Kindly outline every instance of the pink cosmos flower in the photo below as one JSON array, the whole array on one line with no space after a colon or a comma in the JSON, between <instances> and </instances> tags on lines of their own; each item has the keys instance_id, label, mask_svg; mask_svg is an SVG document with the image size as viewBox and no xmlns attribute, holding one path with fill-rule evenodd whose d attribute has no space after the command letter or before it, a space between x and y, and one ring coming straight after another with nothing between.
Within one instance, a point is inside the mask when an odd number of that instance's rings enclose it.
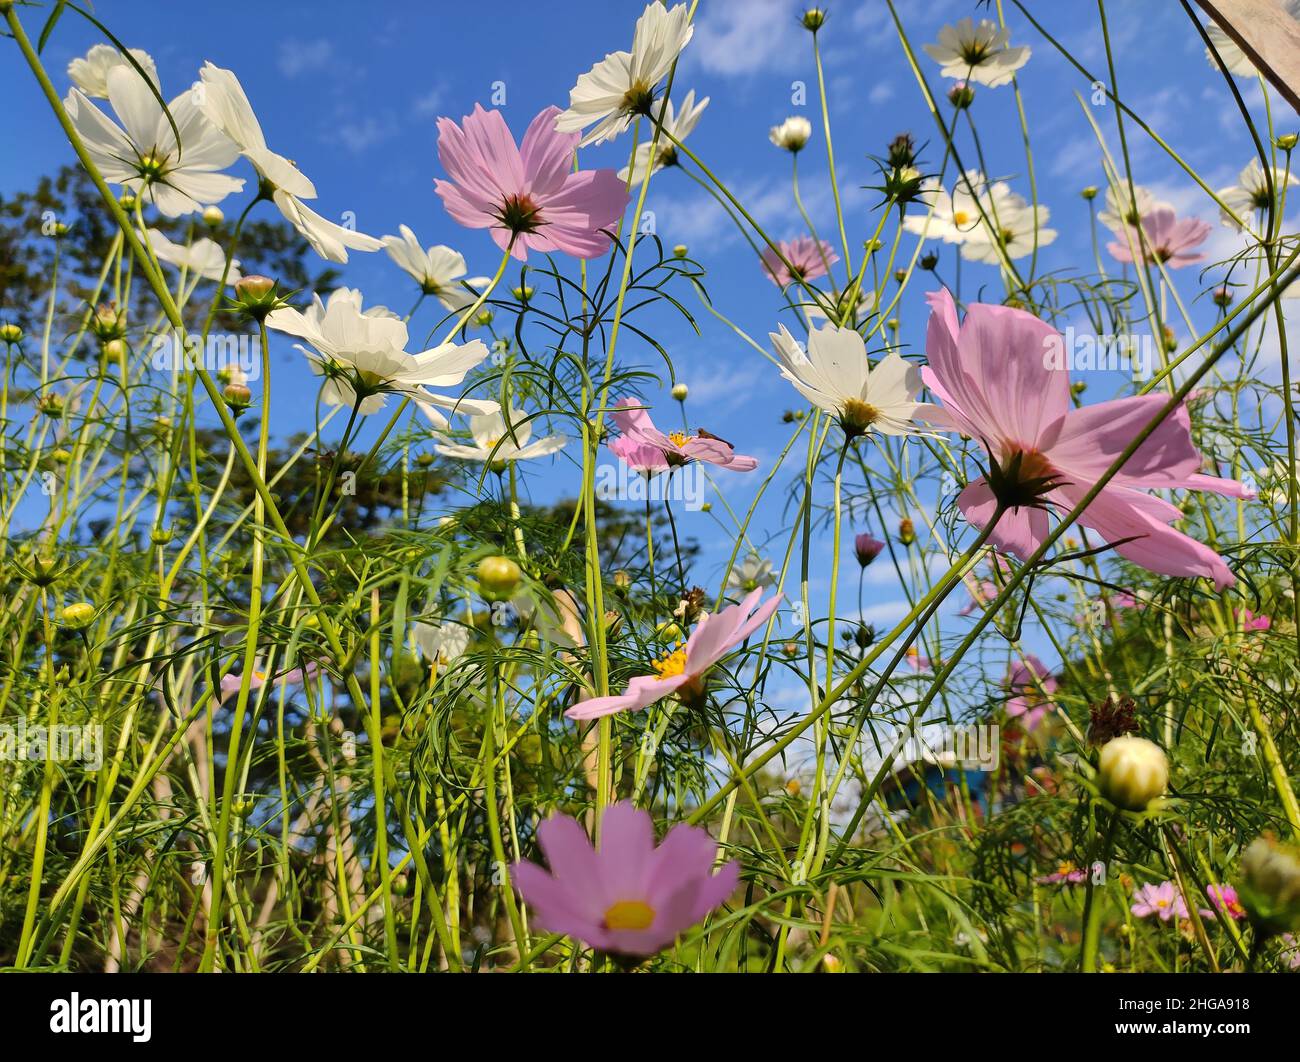
<instances>
[{"instance_id":1,"label":"pink cosmos flower","mask_svg":"<svg viewBox=\"0 0 1300 1062\"><path fill-rule=\"evenodd\" d=\"M256 691L271 681L278 686L301 686L313 681L320 673L320 666L314 662L309 662L305 666L289 670L274 676L270 676L259 668L255 668L250 679L250 691ZM219 694L215 699L218 706L228 699L240 689L242 675L234 673L227 673L220 679Z\"/></svg>"},{"instance_id":2,"label":"pink cosmos flower","mask_svg":"<svg viewBox=\"0 0 1300 1062\"><path fill-rule=\"evenodd\" d=\"M791 240L779 242L780 254L771 247L764 248L760 256L764 271L778 287L783 288L794 282L814 279L829 274L829 267L840 260L829 243L823 240L814 240L810 235Z\"/></svg>"},{"instance_id":3,"label":"pink cosmos flower","mask_svg":"<svg viewBox=\"0 0 1300 1062\"><path fill-rule=\"evenodd\" d=\"M989 580L980 580L972 587L967 586L972 598L956 614L963 617L970 615L983 606L997 597L999 591L997 585Z\"/></svg>"},{"instance_id":4,"label":"pink cosmos flower","mask_svg":"<svg viewBox=\"0 0 1300 1062\"><path fill-rule=\"evenodd\" d=\"M649 476L668 468L669 464L663 450L656 446L641 442L628 435L620 435L607 444L609 449L626 465L633 471Z\"/></svg>"},{"instance_id":5,"label":"pink cosmos flower","mask_svg":"<svg viewBox=\"0 0 1300 1062\"><path fill-rule=\"evenodd\" d=\"M438 155L452 181L435 180L435 189L451 217L468 228L490 228L493 241L504 250L510 246L512 257L525 262L529 249L545 252L559 251L581 258L594 258L606 252L612 239L604 230L614 228L630 198L625 184L612 169L572 171L573 153L581 134L556 132L554 125L559 108L549 106L532 120L521 146L517 146L499 110L486 111L478 104L458 127L450 118L439 118Z\"/></svg>"},{"instance_id":6,"label":"pink cosmos flower","mask_svg":"<svg viewBox=\"0 0 1300 1062\"><path fill-rule=\"evenodd\" d=\"M1247 608L1243 608L1239 610L1233 609L1234 617L1240 619L1245 632L1267 630L1271 629L1271 618L1264 615L1257 615Z\"/></svg>"},{"instance_id":7,"label":"pink cosmos flower","mask_svg":"<svg viewBox=\"0 0 1300 1062\"><path fill-rule=\"evenodd\" d=\"M1240 920L1246 917L1247 913L1240 901L1237 892L1233 886L1212 884L1207 887L1213 909L1221 912L1234 920ZM1213 918L1214 910L1200 909L1201 916Z\"/></svg>"},{"instance_id":8,"label":"pink cosmos flower","mask_svg":"<svg viewBox=\"0 0 1300 1062\"><path fill-rule=\"evenodd\" d=\"M637 956L649 956L671 945L677 935L721 905L737 886L740 865L733 861L712 872L718 846L705 830L684 824L674 825L657 848L651 815L623 801L605 810L598 849L592 847L582 826L574 818L556 814L538 826L538 840L551 870L524 860L512 866L516 887L547 931L569 935L598 950Z\"/></svg>"},{"instance_id":9,"label":"pink cosmos flower","mask_svg":"<svg viewBox=\"0 0 1300 1062\"><path fill-rule=\"evenodd\" d=\"M1188 910L1185 900L1172 882L1167 880L1158 885L1148 884L1141 886L1135 893L1131 910L1134 915L1144 918L1157 914L1161 920L1166 922L1175 917L1182 918L1188 917Z\"/></svg>"},{"instance_id":10,"label":"pink cosmos flower","mask_svg":"<svg viewBox=\"0 0 1300 1062\"><path fill-rule=\"evenodd\" d=\"M1008 307L972 303L960 327L951 295L945 290L928 295L932 311L927 334L928 364L922 377L944 406L920 405L916 416L980 441L992 458L991 479L981 476L964 488L956 500L967 520L981 529L994 517L1000 495L1007 507L991 534L993 545L1024 560L1046 539L1048 506L1070 511L1140 430L1162 410L1167 398L1156 394L1115 399L1077 410L1071 405L1069 371L1052 367L1053 355L1063 354L1059 333L1030 313ZM1217 553L1169 526L1183 515L1175 505L1146 492L1144 488L1208 490L1240 499L1255 495L1239 482L1201 474L1202 457L1191 440L1189 415L1184 404L1161 422L1079 517L1080 523L1095 530L1125 558L1158 574L1210 578L1220 591L1237 580Z\"/></svg>"},{"instance_id":11,"label":"pink cosmos flower","mask_svg":"<svg viewBox=\"0 0 1300 1062\"><path fill-rule=\"evenodd\" d=\"M1178 219L1172 209L1162 207L1142 216L1142 226L1145 236L1145 245L1141 248L1146 260L1150 264L1164 263L1173 268L1181 268L1205 259L1205 253L1192 253L1192 249L1202 244L1211 232L1211 224L1195 218ZM1133 263L1133 251L1138 249L1138 236L1131 232L1133 247L1124 241L1109 242L1108 249L1113 257L1120 262Z\"/></svg>"},{"instance_id":12,"label":"pink cosmos flower","mask_svg":"<svg viewBox=\"0 0 1300 1062\"><path fill-rule=\"evenodd\" d=\"M627 398L621 400L612 416L613 421L629 442L622 445L625 452L632 452L632 444L646 445L660 450L666 466L682 466L694 459L736 471L751 471L757 467L757 460L752 457L735 454L732 444L699 428L695 435L675 431L665 434L656 428L647 411L637 399ZM640 460L646 459L642 451L635 451Z\"/></svg>"},{"instance_id":13,"label":"pink cosmos flower","mask_svg":"<svg viewBox=\"0 0 1300 1062\"><path fill-rule=\"evenodd\" d=\"M862 533L855 536L854 546L857 559L861 567L865 568L872 563L884 548L886 544L882 541L875 538L868 533Z\"/></svg>"},{"instance_id":14,"label":"pink cosmos flower","mask_svg":"<svg viewBox=\"0 0 1300 1062\"><path fill-rule=\"evenodd\" d=\"M1087 875L1086 870L1080 869L1070 862L1063 862L1058 865L1057 870L1053 873L1036 878L1037 884L1078 884L1086 881Z\"/></svg>"},{"instance_id":15,"label":"pink cosmos flower","mask_svg":"<svg viewBox=\"0 0 1300 1062\"><path fill-rule=\"evenodd\" d=\"M923 655L917 647L909 646L904 655L905 661L912 670L917 673L932 670L935 662L930 658Z\"/></svg>"},{"instance_id":16,"label":"pink cosmos flower","mask_svg":"<svg viewBox=\"0 0 1300 1062\"><path fill-rule=\"evenodd\" d=\"M1006 685L1014 695L1006 704L1006 714L1012 718L1022 717L1024 728L1028 731L1034 730L1047 713L1055 709L1056 705L1043 699L1043 694L1050 696L1059 689L1059 682L1036 655L1029 654L1023 660L1015 663L1008 674Z\"/></svg>"},{"instance_id":17,"label":"pink cosmos flower","mask_svg":"<svg viewBox=\"0 0 1300 1062\"><path fill-rule=\"evenodd\" d=\"M585 700L568 709L565 714L568 718L584 720L596 718L627 710L639 710L675 692L689 700L703 695L705 674L733 648L743 642L772 616L784 596L778 593L759 606L763 588L759 587L748 594L741 602L710 615L703 615L685 643L651 664L654 674L638 676L632 679L624 693Z\"/></svg>"}]
</instances>

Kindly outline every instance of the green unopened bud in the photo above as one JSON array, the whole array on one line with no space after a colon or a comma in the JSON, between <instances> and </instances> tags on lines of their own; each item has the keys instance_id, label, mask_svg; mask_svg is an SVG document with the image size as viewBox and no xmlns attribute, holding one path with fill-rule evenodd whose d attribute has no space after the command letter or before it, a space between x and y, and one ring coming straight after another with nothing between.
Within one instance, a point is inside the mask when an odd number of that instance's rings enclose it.
<instances>
[{"instance_id":1,"label":"green unopened bud","mask_svg":"<svg viewBox=\"0 0 1300 1062\"><path fill-rule=\"evenodd\" d=\"M1280 135L1276 138L1275 143L1278 149L1289 152L1295 148L1300 137L1300 134L1291 133Z\"/></svg>"},{"instance_id":2,"label":"green unopened bud","mask_svg":"<svg viewBox=\"0 0 1300 1062\"><path fill-rule=\"evenodd\" d=\"M233 301L239 310L256 320L264 320L266 316L282 302L277 293L276 281L268 277L260 275L251 275L243 277L235 283Z\"/></svg>"},{"instance_id":3,"label":"green unopened bud","mask_svg":"<svg viewBox=\"0 0 1300 1062\"><path fill-rule=\"evenodd\" d=\"M419 454L416 458L416 463L419 468L429 468L434 462L434 455L427 452Z\"/></svg>"},{"instance_id":4,"label":"green unopened bud","mask_svg":"<svg viewBox=\"0 0 1300 1062\"><path fill-rule=\"evenodd\" d=\"M100 304L92 315L90 323L90 331L103 345L115 339L123 339L125 335L125 315L112 304Z\"/></svg>"},{"instance_id":5,"label":"green unopened bud","mask_svg":"<svg viewBox=\"0 0 1300 1062\"><path fill-rule=\"evenodd\" d=\"M0 341L10 344L16 344L23 338L23 330L16 324L10 322L6 322L0 325Z\"/></svg>"},{"instance_id":6,"label":"green unopened bud","mask_svg":"<svg viewBox=\"0 0 1300 1062\"><path fill-rule=\"evenodd\" d=\"M510 598L518 589L523 576L519 566L513 559L500 555L484 557L479 563L477 573L480 588L485 597L500 600Z\"/></svg>"},{"instance_id":7,"label":"green unopened bud","mask_svg":"<svg viewBox=\"0 0 1300 1062\"><path fill-rule=\"evenodd\" d=\"M65 606L60 613L60 620L67 627L78 630L88 627L93 621L95 617L95 609L93 605L87 602L77 602Z\"/></svg>"},{"instance_id":8,"label":"green unopened bud","mask_svg":"<svg viewBox=\"0 0 1300 1062\"><path fill-rule=\"evenodd\" d=\"M128 346L124 339L119 338L117 339L112 339L103 344L103 352L105 356L114 360L119 361L127 355L128 351Z\"/></svg>"},{"instance_id":9,"label":"green unopened bud","mask_svg":"<svg viewBox=\"0 0 1300 1062\"><path fill-rule=\"evenodd\" d=\"M701 512L706 513L711 512L712 508L711 502L706 501L701 504L700 509Z\"/></svg>"},{"instance_id":10,"label":"green unopened bud","mask_svg":"<svg viewBox=\"0 0 1300 1062\"><path fill-rule=\"evenodd\" d=\"M934 270L937 266L939 259L938 253L933 252L927 252L920 257L919 264L922 269L928 271Z\"/></svg>"},{"instance_id":11,"label":"green unopened bud","mask_svg":"<svg viewBox=\"0 0 1300 1062\"><path fill-rule=\"evenodd\" d=\"M1116 806L1125 810L1137 812L1146 810L1152 802L1164 794L1169 780L1168 758L1160 747L1149 740L1131 735L1124 735L1107 742L1102 748L1098 763L1097 784L1102 796Z\"/></svg>"},{"instance_id":12,"label":"green unopened bud","mask_svg":"<svg viewBox=\"0 0 1300 1062\"><path fill-rule=\"evenodd\" d=\"M1242 856L1241 867L1243 878L1239 896L1253 923L1261 933L1268 935L1300 930L1300 850L1279 843L1270 835L1265 835L1251 843Z\"/></svg>"},{"instance_id":13,"label":"green unopened bud","mask_svg":"<svg viewBox=\"0 0 1300 1062\"><path fill-rule=\"evenodd\" d=\"M826 18L826 13L823 9L817 8L810 8L803 12L801 21L804 27L808 30L815 33L825 24Z\"/></svg>"},{"instance_id":14,"label":"green unopened bud","mask_svg":"<svg viewBox=\"0 0 1300 1062\"><path fill-rule=\"evenodd\" d=\"M1216 306L1223 307L1230 305L1233 300L1233 293L1231 289L1225 286L1221 286L1213 291L1213 300Z\"/></svg>"},{"instance_id":15,"label":"green unopened bud","mask_svg":"<svg viewBox=\"0 0 1300 1062\"><path fill-rule=\"evenodd\" d=\"M513 289L514 298L521 303L527 303L532 297L534 293L534 289L529 286L521 286Z\"/></svg>"},{"instance_id":16,"label":"green unopened bud","mask_svg":"<svg viewBox=\"0 0 1300 1062\"><path fill-rule=\"evenodd\" d=\"M71 461L72 455L70 451L65 448L60 447L52 451L50 455L51 459L55 464L62 465L66 465Z\"/></svg>"},{"instance_id":17,"label":"green unopened bud","mask_svg":"<svg viewBox=\"0 0 1300 1062\"><path fill-rule=\"evenodd\" d=\"M673 247L672 252L675 258L682 259L686 258L688 253L688 247L684 244L678 244Z\"/></svg>"},{"instance_id":18,"label":"green unopened bud","mask_svg":"<svg viewBox=\"0 0 1300 1062\"><path fill-rule=\"evenodd\" d=\"M119 198L118 202L122 209L126 211L130 211L134 209L136 204L136 196L131 191L125 191Z\"/></svg>"},{"instance_id":19,"label":"green unopened bud","mask_svg":"<svg viewBox=\"0 0 1300 1062\"><path fill-rule=\"evenodd\" d=\"M1071 390L1074 395L1082 395L1085 391L1087 386L1086 382L1081 380L1072 382L1071 386Z\"/></svg>"},{"instance_id":20,"label":"green unopened bud","mask_svg":"<svg viewBox=\"0 0 1300 1062\"><path fill-rule=\"evenodd\" d=\"M252 394L249 388L243 384L231 383L224 388L222 394L226 405L235 416L242 414L248 407L251 401Z\"/></svg>"},{"instance_id":21,"label":"green unopened bud","mask_svg":"<svg viewBox=\"0 0 1300 1062\"><path fill-rule=\"evenodd\" d=\"M1089 201L1094 200L1098 194L1099 191L1097 187L1092 185L1084 187L1081 191L1080 194L1084 200Z\"/></svg>"},{"instance_id":22,"label":"green unopened bud","mask_svg":"<svg viewBox=\"0 0 1300 1062\"><path fill-rule=\"evenodd\" d=\"M202 213L202 220L209 226L214 228L220 226L224 220L224 214L216 205L210 205L205 208Z\"/></svg>"},{"instance_id":23,"label":"green unopened bud","mask_svg":"<svg viewBox=\"0 0 1300 1062\"><path fill-rule=\"evenodd\" d=\"M687 400L689 392L687 385L683 383L678 383L672 387L671 394L674 399L680 402Z\"/></svg>"},{"instance_id":24,"label":"green unopened bud","mask_svg":"<svg viewBox=\"0 0 1300 1062\"><path fill-rule=\"evenodd\" d=\"M235 815L242 819L247 818L252 812L256 803L255 795L246 793L233 795L231 809Z\"/></svg>"},{"instance_id":25,"label":"green unopened bud","mask_svg":"<svg viewBox=\"0 0 1300 1062\"><path fill-rule=\"evenodd\" d=\"M897 538L904 545L909 545L916 540L914 522L909 518L904 517L899 521Z\"/></svg>"},{"instance_id":26,"label":"green unopened bud","mask_svg":"<svg viewBox=\"0 0 1300 1062\"><path fill-rule=\"evenodd\" d=\"M171 541L173 537L172 531L168 528L156 527L151 532L151 542L155 545L161 546L165 545Z\"/></svg>"},{"instance_id":27,"label":"green unopened bud","mask_svg":"<svg viewBox=\"0 0 1300 1062\"><path fill-rule=\"evenodd\" d=\"M492 310L484 309L479 311L475 319L475 324L480 327L486 327L490 325L495 317Z\"/></svg>"},{"instance_id":28,"label":"green unopened bud","mask_svg":"<svg viewBox=\"0 0 1300 1062\"><path fill-rule=\"evenodd\" d=\"M61 572L57 559L47 555L36 554L30 558L30 567L24 573L28 580L38 587L47 587L53 584L58 578Z\"/></svg>"},{"instance_id":29,"label":"green unopened bud","mask_svg":"<svg viewBox=\"0 0 1300 1062\"><path fill-rule=\"evenodd\" d=\"M37 401L37 408L44 415L54 419L62 418L65 408L64 398L56 392L51 391L40 396Z\"/></svg>"},{"instance_id":30,"label":"green unopened bud","mask_svg":"<svg viewBox=\"0 0 1300 1062\"><path fill-rule=\"evenodd\" d=\"M950 103L956 110L964 110L971 106L975 97L975 90L965 80L959 80L948 91L947 95Z\"/></svg>"}]
</instances>

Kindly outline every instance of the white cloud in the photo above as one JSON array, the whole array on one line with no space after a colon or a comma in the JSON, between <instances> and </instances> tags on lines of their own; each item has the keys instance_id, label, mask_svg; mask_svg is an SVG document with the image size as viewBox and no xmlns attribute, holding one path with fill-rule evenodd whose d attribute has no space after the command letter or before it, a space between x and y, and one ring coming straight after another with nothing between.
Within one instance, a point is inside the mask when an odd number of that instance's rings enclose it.
<instances>
[{"instance_id":1,"label":"white cloud","mask_svg":"<svg viewBox=\"0 0 1300 1062\"><path fill-rule=\"evenodd\" d=\"M696 30L688 55L709 72L727 76L747 75L763 71L788 71L807 61L807 46L801 37L804 33L798 22L799 6L796 0L711 0L696 23Z\"/></svg>"},{"instance_id":2,"label":"white cloud","mask_svg":"<svg viewBox=\"0 0 1300 1062\"><path fill-rule=\"evenodd\" d=\"M333 45L328 40L322 39L307 40L291 39L280 43L277 64L282 74L289 78L324 68L334 57Z\"/></svg>"}]
</instances>

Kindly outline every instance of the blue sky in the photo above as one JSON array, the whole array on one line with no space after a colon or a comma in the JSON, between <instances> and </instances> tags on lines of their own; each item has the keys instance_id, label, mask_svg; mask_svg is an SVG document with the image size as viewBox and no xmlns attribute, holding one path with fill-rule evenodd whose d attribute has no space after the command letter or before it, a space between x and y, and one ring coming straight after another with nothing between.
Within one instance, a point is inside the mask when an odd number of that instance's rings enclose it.
<instances>
[{"instance_id":1,"label":"blue sky","mask_svg":"<svg viewBox=\"0 0 1300 1062\"><path fill-rule=\"evenodd\" d=\"M272 148L294 158L321 194L313 206L334 219L351 210L361 230L380 236L409 223L424 243L448 243L465 253L472 274L492 272L500 256L483 233L463 231L446 215L433 191L437 116L460 118L504 83L506 118L517 137L542 106L565 103L571 83L607 52L628 47L641 0L534 3L496 1L475 3L225 2L219 5L102 0L96 13L125 43L155 56L168 98L188 87L205 59L235 70L247 90ZM767 129L790 114L805 113L817 130L799 165L805 201L824 237L835 232L809 37L796 23L801 5L787 0L701 0L696 34L677 73L675 97L692 88L711 101L690 143L778 238L802 232L789 191L789 156L768 144ZM831 0L823 42L838 170L854 259L876 222L873 163L894 134L910 129L937 163L937 137L882 0ZM1253 152L1224 83L1206 62L1200 41L1177 4L1114 0L1108 6L1121 95L1216 187L1231 184ZM1031 45L1034 55L1020 77L1040 193L1060 238L1040 253L1039 270L1093 271L1087 206L1077 194L1085 184L1104 184L1099 152L1075 93L1087 99L1091 86L1008 4L1012 42ZM665 315L661 336L690 391L689 420L729 439L769 467L789 433L778 417L797 398L768 363L700 308L701 337ZM668 246L683 242L709 271L706 283L718 307L759 342L790 314L729 221L695 183L670 169L654 179L649 200L658 233ZM0 65L4 140L0 189L22 189L73 158L25 66L10 44ZM988 169L1028 197L1026 158L1012 89L979 90L974 112ZM1212 203L1139 131L1129 130L1135 178L1184 211L1215 222L1212 256L1234 246ZM1106 63L1094 4L1038 3L1031 8L1086 67L1101 72ZM968 0L906 0L898 8L932 89L947 85L920 49L946 21L989 13ZM405 311L415 295L409 279L382 254L354 253L343 274L367 299ZM273 413L277 429L301 428L316 385L287 343L277 355ZM69 11L44 53L58 88L67 87L66 64L101 37ZM914 283L899 315L905 350L918 353L925 322L921 283ZM906 610L883 570L868 593L869 618L887 622ZM759 478L722 473L714 477L740 512L747 508ZM963 295L970 300L981 284L1001 298L994 267L963 263ZM529 472L534 495L546 498L572 479L562 458L552 471ZM620 166L629 147L626 139L583 153L584 166ZM708 539L714 530L704 514L685 514L683 532ZM763 514L775 527L788 478L782 478ZM1111 106L1091 110L1117 152ZM1296 115L1274 99L1280 132L1296 128ZM629 341L622 358L652 366L656 359ZM1241 81L1242 91L1262 122L1259 86ZM437 321L427 304L411 331L419 337ZM666 422L677 417L665 396L647 392ZM1088 392L1108 396L1120 381L1097 377ZM1196 269L1181 274L1186 301L1196 295ZM709 548L703 573L717 579L718 550ZM30 35L39 31L40 12L21 9ZM791 105L799 80L808 86L807 106ZM1202 298L1191 311L1202 322L1214 313ZM952 280L952 248L947 248L940 271ZM842 571L856 589L856 566L849 556ZM223 205L231 215L243 204L234 196Z\"/></svg>"}]
</instances>

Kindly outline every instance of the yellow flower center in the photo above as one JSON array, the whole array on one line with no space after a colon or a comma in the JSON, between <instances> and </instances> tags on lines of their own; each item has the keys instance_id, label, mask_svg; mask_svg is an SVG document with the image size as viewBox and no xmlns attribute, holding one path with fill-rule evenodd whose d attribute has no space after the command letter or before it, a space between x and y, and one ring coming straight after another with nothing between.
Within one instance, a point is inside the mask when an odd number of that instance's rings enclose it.
<instances>
[{"instance_id":1,"label":"yellow flower center","mask_svg":"<svg viewBox=\"0 0 1300 1062\"><path fill-rule=\"evenodd\" d=\"M966 211L960 210L953 211L953 220L956 225L963 226L969 223L970 217Z\"/></svg>"},{"instance_id":2,"label":"yellow flower center","mask_svg":"<svg viewBox=\"0 0 1300 1062\"><path fill-rule=\"evenodd\" d=\"M606 910L604 917L604 927L609 930L645 930L651 926L655 917L655 911L645 902L638 900L623 900L615 903Z\"/></svg>"},{"instance_id":3,"label":"yellow flower center","mask_svg":"<svg viewBox=\"0 0 1300 1062\"><path fill-rule=\"evenodd\" d=\"M881 411L876 407L859 399L851 398L845 400L841 408L841 418L844 428L851 434L861 434L868 430L881 415Z\"/></svg>"},{"instance_id":4,"label":"yellow flower center","mask_svg":"<svg viewBox=\"0 0 1300 1062\"><path fill-rule=\"evenodd\" d=\"M687 660L685 649L679 643L678 647L650 664L660 679L674 677L684 674Z\"/></svg>"},{"instance_id":5,"label":"yellow flower center","mask_svg":"<svg viewBox=\"0 0 1300 1062\"><path fill-rule=\"evenodd\" d=\"M678 431L670 432L668 436L670 440L676 447L681 448L692 441L693 437L684 432Z\"/></svg>"}]
</instances>

